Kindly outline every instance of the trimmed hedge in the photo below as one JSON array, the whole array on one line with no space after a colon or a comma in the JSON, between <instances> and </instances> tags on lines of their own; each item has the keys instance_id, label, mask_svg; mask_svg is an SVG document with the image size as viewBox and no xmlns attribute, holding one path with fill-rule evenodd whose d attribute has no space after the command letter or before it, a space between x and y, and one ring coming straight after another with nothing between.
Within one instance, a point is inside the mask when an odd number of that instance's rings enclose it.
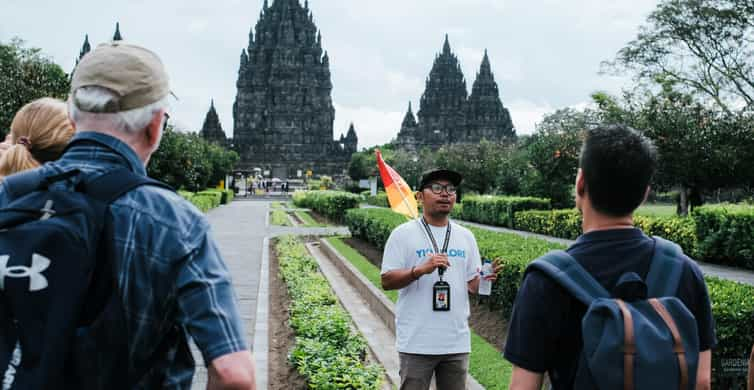
<instances>
[{"instance_id":1,"label":"trimmed hedge","mask_svg":"<svg viewBox=\"0 0 754 390\"><path fill-rule=\"evenodd\" d=\"M744 358L754 342L754 287L713 277L705 277L710 294L718 339L718 347L713 353L713 384L715 388L737 388L741 378L728 378L723 372L720 361L724 359ZM475 236L482 256L492 258L501 257L503 266L492 291L492 300L494 305L502 309L502 314L507 317L517 294L525 268L531 261L552 249L562 249L562 247L542 240L521 237L515 234L501 233L471 227L470 229ZM397 226L406 221L405 217L386 209L358 209L347 212L347 221L352 234L382 248L390 233ZM677 218L669 222L661 217L658 221L640 222L646 229L655 230L649 234L663 235L657 230L666 229L670 230L682 226L681 230L687 232L694 220ZM684 233L679 241L683 240Z\"/></svg>"},{"instance_id":2,"label":"trimmed hedge","mask_svg":"<svg viewBox=\"0 0 754 390\"><path fill-rule=\"evenodd\" d=\"M529 197L495 196L484 195L480 196L464 196L461 216L463 220L474 222L511 228L515 228L514 216L516 211L531 210L546 210L551 208L549 199Z\"/></svg>"},{"instance_id":3,"label":"trimmed hedge","mask_svg":"<svg viewBox=\"0 0 754 390\"><path fill-rule=\"evenodd\" d=\"M703 260L754 270L754 205L744 205L722 204L720 205L708 205L695 208L692 212L693 217L696 221L696 234L699 239L699 251Z\"/></svg>"},{"instance_id":4,"label":"trimmed hedge","mask_svg":"<svg viewBox=\"0 0 754 390\"><path fill-rule=\"evenodd\" d=\"M546 235L561 238L574 240L582 233L582 221L580 213L574 209L566 210L534 211L515 212L515 224L517 229ZM690 218L634 216L634 225L650 236L659 236L678 243L688 255L694 257L698 255L698 248L694 220Z\"/></svg>"},{"instance_id":5,"label":"trimmed hedge","mask_svg":"<svg viewBox=\"0 0 754 390\"><path fill-rule=\"evenodd\" d=\"M730 374L724 372L723 364L734 362L745 362L754 344L754 296L754 286L751 286L724 280L714 277L705 277L712 302L712 311L716 324L718 343L717 347L713 350L713 388L724 389L744 389L746 385L746 380L742 372Z\"/></svg>"},{"instance_id":6,"label":"trimmed hedge","mask_svg":"<svg viewBox=\"0 0 754 390\"><path fill-rule=\"evenodd\" d=\"M374 197L368 194L364 196L365 202L370 205L389 208L389 203L388 199L387 194L383 192L379 192Z\"/></svg>"},{"instance_id":7,"label":"trimmed hedge","mask_svg":"<svg viewBox=\"0 0 754 390\"><path fill-rule=\"evenodd\" d=\"M581 215L577 210L567 210L533 211L524 211L516 212L514 218L517 229L530 232L561 238L574 240L582 233L582 226Z\"/></svg>"},{"instance_id":8,"label":"trimmed hedge","mask_svg":"<svg viewBox=\"0 0 754 390\"><path fill-rule=\"evenodd\" d=\"M309 208L321 214L334 221L338 222L343 221L346 211L353 208L358 208L361 200L360 196L352 193L336 191L299 191L293 194L293 201L296 206L302 208Z\"/></svg>"},{"instance_id":9,"label":"trimmed hedge","mask_svg":"<svg viewBox=\"0 0 754 390\"><path fill-rule=\"evenodd\" d=\"M206 213L208 211L219 206L221 204L222 194L218 192L210 191L205 191L197 193L187 192L189 191L177 191L181 196L193 204L201 211Z\"/></svg>"},{"instance_id":10,"label":"trimmed hedge","mask_svg":"<svg viewBox=\"0 0 754 390\"><path fill-rule=\"evenodd\" d=\"M289 356L291 362L307 380L310 389L379 389L384 375L384 370L376 364L366 364L367 344L360 334L351 330L350 318L347 312L337 304L337 300L324 276L319 272L316 260L310 256L302 243L292 236L285 236L278 239L276 249L280 265L280 273L287 286L291 297L290 316L290 324L296 335L296 344Z\"/></svg>"}]
</instances>

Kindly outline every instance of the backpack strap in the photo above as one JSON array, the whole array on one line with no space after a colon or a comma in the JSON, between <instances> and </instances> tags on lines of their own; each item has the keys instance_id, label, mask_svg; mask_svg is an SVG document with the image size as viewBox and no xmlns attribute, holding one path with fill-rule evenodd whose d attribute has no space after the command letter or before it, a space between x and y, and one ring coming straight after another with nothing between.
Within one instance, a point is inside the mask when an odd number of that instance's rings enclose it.
<instances>
[{"instance_id":1,"label":"backpack strap","mask_svg":"<svg viewBox=\"0 0 754 390\"><path fill-rule=\"evenodd\" d=\"M653 238L655 242L655 247L649 271L646 278L649 297L658 297L673 296L676 294L683 270L683 263L684 259L683 252L680 246L663 238L655 236Z\"/></svg>"},{"instance_id":2,"label":"backpack strap","mask_svg":"<svg viewBox=\"0 0 754 390\"><path fill-rule=\"evenodd\" d=\"M560 250L558 251L551 251L536 260L530 264L527 271L534 269L539 270L555 280L558 284L564 288L576 299L588 306L597 298L608 298L612 295L601 285L570 255L564 251Z\"/></svg>"},{"instance_id":3,"label":"backpack strap","mask_svg":"<svg viewBox=\"0 0 754 390\"><path fill-rule=\"evenodd\" d=\"M120 168L101 175L89 181L85 181L82 185L81 191L88 195L105 203L109 204L116 200L126 193L134 189L143 185L150 185L160 187L175 192L173 188L166 184L143 175L139 175L126 168Z\"/></svg>"}]
</instances>

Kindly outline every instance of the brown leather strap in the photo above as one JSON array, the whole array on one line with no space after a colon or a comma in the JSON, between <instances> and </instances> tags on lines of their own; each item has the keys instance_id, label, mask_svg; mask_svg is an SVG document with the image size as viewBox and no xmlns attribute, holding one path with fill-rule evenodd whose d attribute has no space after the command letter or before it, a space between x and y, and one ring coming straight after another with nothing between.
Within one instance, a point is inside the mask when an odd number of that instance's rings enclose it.
<instances>
[{"instance_id":1,"label":"brown leather strap","mask_svg":"<svg viewBox=\"0 0 754 390\"><path fill-rule=\"evenodd\" d=\"M655 298L653 298L648 301L666 324L672 335L674 343L674 351L678 359L681 379L680 384L680 390L688 390L689 377L688 368L686 361L685 350L677 327L672 317L663 304Z\"/></svg>"},{"instance_id":2,"label":"brown leather strap","mask_svg":"<svg viewBox=\"0 0 754 390\"><path fill-rule=\"evenodd\" d=\"M636 352L636 348L634 334L634 328L631 314L624 301L617 299L614 301L616 301L622 313L624 322L624 390L634 390L634 360Z\"/></svg>"},{"instance_id":3,"label":"brown leather strap","mask_svg":"<svg viewBox=\"0 0 754 390\"><path fill-rule=\"evenodd\" d=\"M749 390L754 390L754 346L752 346L751 349L751 356L749 356Z\"/></svg>"}]
</instances>

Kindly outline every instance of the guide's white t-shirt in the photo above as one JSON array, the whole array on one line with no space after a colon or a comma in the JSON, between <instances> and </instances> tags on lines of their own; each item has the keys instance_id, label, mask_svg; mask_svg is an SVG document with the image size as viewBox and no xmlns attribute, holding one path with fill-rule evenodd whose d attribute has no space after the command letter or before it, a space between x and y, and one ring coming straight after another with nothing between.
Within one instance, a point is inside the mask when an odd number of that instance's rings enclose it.
<instances>
[{"instance_id":1,"label":"guide's white t-shirt","mask_svg":"<svg viewBox=\"0 0 754 390\"><path fill-rule=\"evenodd\" d=\"M450 299L451 311L433 311L433 284L439 280L438 271L422 276L399 291L396 311L396 343L399 352L408 353L434 355L470 352L470 334L468 319L470 314L467 284L477 276L481 266L480 254L473 234L467 229L451 221L451 235L447 251L450 267L445 270L443 280L449 283L451 290ZM416 219L403 224L393 230L384 249L381 273L384 274L392 270L409 268L420 265L429 259L433 252L433 246L420 219ZM446 227L429 226L441 251L445 239Z\"/></svg>"}]
</instances>

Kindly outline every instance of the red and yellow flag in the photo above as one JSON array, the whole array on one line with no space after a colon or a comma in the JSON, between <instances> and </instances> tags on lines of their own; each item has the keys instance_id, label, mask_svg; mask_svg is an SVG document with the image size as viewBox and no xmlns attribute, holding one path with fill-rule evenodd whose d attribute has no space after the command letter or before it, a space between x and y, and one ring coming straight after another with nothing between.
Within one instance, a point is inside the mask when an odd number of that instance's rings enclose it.
<instances>
[{"instance_id":1,"label":"red and yellow flag","mask_svg":"<svg viewBox=\"0 0 754 390\"><path fill-rule=\"evenodd\" d=\"M411 189L400 175L391 167L385 163L378 148L376 151L376 158L381 178L383 182L391 209L396 212L405 215L410 218L416 218L418 215L418 208L416 199Z\"/></svg>"}]
</instances>

